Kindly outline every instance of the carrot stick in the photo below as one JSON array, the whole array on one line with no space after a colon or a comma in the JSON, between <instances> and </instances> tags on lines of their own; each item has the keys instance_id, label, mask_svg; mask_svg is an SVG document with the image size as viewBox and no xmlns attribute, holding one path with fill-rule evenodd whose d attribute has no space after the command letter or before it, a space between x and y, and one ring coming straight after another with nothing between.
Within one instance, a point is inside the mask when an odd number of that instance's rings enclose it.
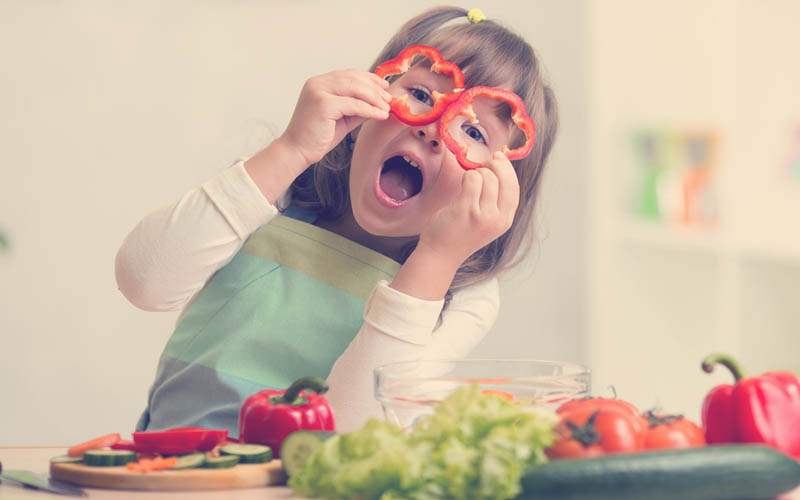
<instances>
[{"instance_id":1,"label":"carrot stick","mask_svg":"<svg viewBox=\"0 0 800 500\"><path fill-rule=\"evenodd\" d=\"M146 472L170 469L176 464L178 459L175 456L166 458L159 456L152 458L142 458L136 463L131 462L125 465L129 470L139 472Z\"/></svg>"},{"instance_id":2,"label":"carrot stick","mask_svg":"<svg viewBox=\"0 0 800 500\"><path fill-rule=\"evenodd\" d=\"M105 448L117 443L122 439L119 433L114 433L102 436L80 444L73 446L69 448L67 454L73 457L79 457L83 456L84 452L89 450Z\"/></svg>"}]
</instances>

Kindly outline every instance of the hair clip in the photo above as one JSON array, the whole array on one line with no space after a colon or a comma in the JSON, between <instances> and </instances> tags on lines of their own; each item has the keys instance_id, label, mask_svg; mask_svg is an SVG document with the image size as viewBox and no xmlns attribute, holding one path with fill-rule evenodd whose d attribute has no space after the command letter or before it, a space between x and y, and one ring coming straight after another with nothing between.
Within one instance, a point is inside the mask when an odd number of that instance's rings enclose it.
<instances>
[{"instance_id":1,"label":"hair clip","mask_svg":"<svg viewBox=\"0 0 800 500\"><path fill-rule=\"evenodd\" d=\"M467 16L468 20L473 24L477 24L487 19L481 10L477 8L475 8L468 11Z\"/></svg>"}]
</instances>

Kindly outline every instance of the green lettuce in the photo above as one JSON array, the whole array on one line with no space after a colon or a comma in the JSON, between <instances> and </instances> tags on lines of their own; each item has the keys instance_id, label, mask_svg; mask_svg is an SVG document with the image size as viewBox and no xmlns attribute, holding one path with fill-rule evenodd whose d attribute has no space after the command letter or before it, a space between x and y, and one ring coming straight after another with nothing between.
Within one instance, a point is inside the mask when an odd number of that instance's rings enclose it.
<instances>
[{"instance_id":1,"label":"green lettuce","mask_svg":"<svg viewBox=\"0 0 800 500\"><path fill-rule=\"evenodd\" d=\"M476 384L458 389L436 406L434 414L422 419L409 434L396 425L372 419L361 429L332 437L313 453L300 471L290 478L289 484L296 493L313 497L335 499L354 498L382 500L410 499L414 500L457 499L503 499L516 497L521 492L520 481L523 471L529 466L547 461L544 451L555 439L553 429L558 417L543 411L519 406L496 395L484 395Z\"/></svg>"}]
</instances>

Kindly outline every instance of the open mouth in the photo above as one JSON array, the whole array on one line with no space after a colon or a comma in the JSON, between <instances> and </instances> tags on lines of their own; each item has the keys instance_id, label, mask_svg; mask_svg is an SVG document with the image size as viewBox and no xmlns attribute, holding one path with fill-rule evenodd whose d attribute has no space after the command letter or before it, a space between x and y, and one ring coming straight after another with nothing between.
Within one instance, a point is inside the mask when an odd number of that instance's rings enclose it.
<instances>
[{"instance_id":1,"label":"open mouth","mask_svg":"<svg viewBox=\"0 0 800 500\"><path fill-rule=\"evenodd\" d=\"M385 162L380 173L379 184L381 190L390 198L396 202L403 202L414 196L420 192L423 184L423 179L421 171L418 164L406 155L398 155L390 158Z\"/></svg>"}]
</instances>

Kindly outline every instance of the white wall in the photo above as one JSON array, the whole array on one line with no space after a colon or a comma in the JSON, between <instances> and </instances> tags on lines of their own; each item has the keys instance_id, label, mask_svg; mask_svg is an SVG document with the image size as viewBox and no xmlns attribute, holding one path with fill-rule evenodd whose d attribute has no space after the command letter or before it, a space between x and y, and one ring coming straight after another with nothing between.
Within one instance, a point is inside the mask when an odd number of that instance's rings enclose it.
<instances>
[{"instance_id":1,"label":"white wall","mask_svg":"<svg viewBox=\"0 0 800 500\"><path fill-rule=\"evenodd\" d=\"M365 67L401 23L432 3L416 0L399 3L241 0L236 2L201 0L120 2L43 0L34 2L0 1L0 228L9 235L11 252L0 255L0 409L0 445L66 445L108 432L130 432L143 406L159 355L177 315L136 310L115 290L113 259L123 237L143 215L179 197L239 156L251 154L287 123L302 83L310 76L342 67ZM529 265L503 288L504 307L497 327L475 354L583 360L585 255L584 107L585 1L521 0L483 5L486 14L520 31L539 50L560 99L562 127L543 190L539 250Z\"/></svg>"}]
</instances>

